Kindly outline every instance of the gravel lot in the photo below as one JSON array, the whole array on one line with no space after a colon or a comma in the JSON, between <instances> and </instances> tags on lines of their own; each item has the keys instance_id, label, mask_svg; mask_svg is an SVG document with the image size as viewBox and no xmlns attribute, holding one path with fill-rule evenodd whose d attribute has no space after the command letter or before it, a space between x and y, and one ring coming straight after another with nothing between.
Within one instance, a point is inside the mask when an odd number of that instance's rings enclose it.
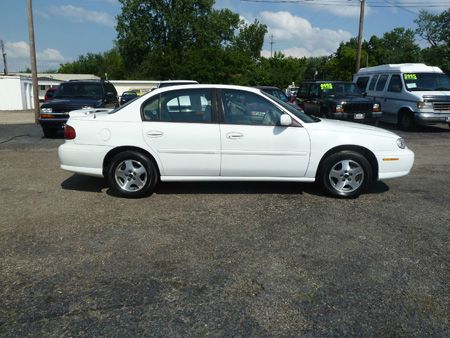
<instances>
[{"instance_id":1,"label":"gravel lot","mask_svg":"<svg viewBox=\"0 0 450 338\"><path fill-rule=\"evenodd\" d=\"M0 336L195 336L417 336L449 337L449 309L450 139L449 127L422 129L416 132L398 132L416 153L416 163L410 176L378 183L366 194L352 200L339 200L325 197L315 185L284 183L169 183L160 185L153 197L137 200L120 199L110 195L103 180L75 175L59 170L56 147L64 141L43 139L40 128L32 124L2 124L0 128L0 256Z\"/></svg>"}]
</instances>

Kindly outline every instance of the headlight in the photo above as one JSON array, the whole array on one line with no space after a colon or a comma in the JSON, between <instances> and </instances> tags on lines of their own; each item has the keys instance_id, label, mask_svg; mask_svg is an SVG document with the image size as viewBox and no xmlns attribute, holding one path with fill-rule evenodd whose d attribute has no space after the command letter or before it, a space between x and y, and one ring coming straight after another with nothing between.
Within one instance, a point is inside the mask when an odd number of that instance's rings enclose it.
<instances>
[{"instance_id":1,"label":"headlight","mask_svg":"<svg viewBox=\"0 0 450 338\"><path fill-rule=\"evenodd\" d=\"M83 106L82 109L93 109L93 107L91 106Z\"/></svg>"},{"instance_id":2,"label":"headlight","mask_svg":"<svg viewBox=\"0 0 450 338\"><path fill-rule=\"evenodd\" d=\"M337 104L335 110L335 111L339 113L344 111L343 106L343 104Z\"/></svg>"},{"instance_id":3,"label":"headlight","mask_svg":"<svg viewBox=\"0 0 450 338\"><path fill-rule=\"evenodd\" d=\"M417 102L417 108L420 109L433 109L433 104L430 102Z\"/></svg>"},{"instance_id":4,"label":"headlight","mask_svg":"<svg viewBox=\"0 0 450 338\"><path fill-rule=\"evenodd\" d=\"M52 113L52 108L42 108L41 111L43 113Z\"/></svg>"},{"instance_id":5,"label":"headlight","mask_svg":"<svg viewBox=\"0 0 450 338\"><path fill-rule=\"evenodd\" d=\"M406 147L406 146L405 142L403 138L398 138L396 142L398 147L402 149L405 149Z\"/></svg>"},{"instance_id":6,"label":"headlight","mask_svg":"<svg viewBox=\"0 0 450 338\"><path fill-rule=\"evenodd\" d=\"M372 111L375 112L379 112L381 111L380 106L380 104L377 103L373 104L373 106Z\"/></svg>"}]
</instances>

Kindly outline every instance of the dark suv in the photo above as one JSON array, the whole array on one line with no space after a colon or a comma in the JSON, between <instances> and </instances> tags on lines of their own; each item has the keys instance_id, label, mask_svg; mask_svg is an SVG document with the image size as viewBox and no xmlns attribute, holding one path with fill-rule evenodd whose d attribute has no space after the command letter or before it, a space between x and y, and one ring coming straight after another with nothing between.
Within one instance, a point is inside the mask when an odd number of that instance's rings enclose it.
<instances>
[{"instance_id":1,"label":"dark suv","mask_svg":"<svg viewBox=\"0 0 450 338\"><path fill-rule=\"evenodd\" d=\"M40 116L38 120L42 127L43 131L45 137L55 137L58 130L62 130L69 117L69 111L85 108L116 108L119 104L117 92L114 86L109 81L95 80L74 80L61 83L52 100L43 104L40 109Z\"/></svg>"},{"instance_id":2,"label":"dark suv","mask_svg":"<svg viewBox=\"0 0 450 338\"><path fill-rule=\"evenodd\" d=\"M368 97L359 89L355 83L342 81L317 81L313 82L304 82L300 84L297 94L297 101L307 114L319 116L327 118L336 119L351 120L357 122L368 122L377 123L382 114L380 104L373 99Z\"/></svg>"}]
</instances>

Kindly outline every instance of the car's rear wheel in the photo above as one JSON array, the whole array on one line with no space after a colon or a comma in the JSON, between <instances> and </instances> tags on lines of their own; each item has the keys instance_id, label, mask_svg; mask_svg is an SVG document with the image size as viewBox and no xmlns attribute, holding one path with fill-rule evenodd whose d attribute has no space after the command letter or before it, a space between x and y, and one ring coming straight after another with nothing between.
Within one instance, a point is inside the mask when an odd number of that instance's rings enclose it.
<instances>
[{"instance_id":1,"label":"car's rear wheel","mask_svg":"<svg viewBox=\"0 0 450 338\"><path fill-rule=\"evenodd\" d=\"M362 154L352 151L342 151L331 155L324 160L319 175L320 182L326 192L333 196L343 198L356 197L365 189L372 180L372 168L369 162Z\"/></svg>"},{"instance_id":2,"label":"car's rear wheel","mask_svg":"<svg viewBox=\"0 0 450 338\"><path fill-rule=\"evenodd\" d=\"M153 191L158 181L158 173L152 161L144 155L136 151L124 151L114 156L107 171L107 179L112 190L116 195L129 198L137 198L150 195Z\"/></svg>"}]
</instances>

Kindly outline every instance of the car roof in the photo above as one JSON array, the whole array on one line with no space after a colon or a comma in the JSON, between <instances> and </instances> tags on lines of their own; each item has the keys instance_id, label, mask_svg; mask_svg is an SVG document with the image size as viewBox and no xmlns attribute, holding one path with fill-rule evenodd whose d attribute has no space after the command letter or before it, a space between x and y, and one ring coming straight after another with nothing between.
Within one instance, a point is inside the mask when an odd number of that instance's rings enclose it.
<instances>
[{"instance_id":1,"label":"car roof","mask_svg":"<svg viewBox=\"0 0 450 338\"><path fill-rule=\"evenodd\" d=\"M236 85L214 84L188 84L186 85L177 85L166 87L156 89L150 92L145 94L145 95L161 93L168 91L192 89L228 89L243 90L252 92L256 93L260 93L262 91L259 89L254 87L240 86Z\"/></svg>"},{"instance_id":2,"label":"car roof","mask_svg":"<svg viewBox=\"0 0 450 338\"><path fill-rule=\"evenodd\" d=\"M263 90L265 89L278 90L282 90L278 87L274 86L255 86L255 88Z\"/></svg>"},{"instance_id":3,"label":"car roof","mask_svg":"<svg viewBox=\"0 0 450 338\"><path fill-rule=\"evenodd\" d=\"M349 84L353 84L355 83L351 81L333 80L328 80L330 81L325 80L322 80L318 81L303 81L302 84L307 84L314 83L312 84L329 83L338 83Z\"/></svg>"},{"instance_id":4,"label":"car roof","mask_svg":"<svg viewBox=\"0 0 450 338\"><path fill-rule=\"evenodd\" d=\"M405 72L409 73L420 72L427 72L444 73L439 67L431 66L421 63L404 63L402 64L388 64L370 67L361 68L356 75L365 74L377 73L384 72Z\"/></svg>"}]
</instances>

